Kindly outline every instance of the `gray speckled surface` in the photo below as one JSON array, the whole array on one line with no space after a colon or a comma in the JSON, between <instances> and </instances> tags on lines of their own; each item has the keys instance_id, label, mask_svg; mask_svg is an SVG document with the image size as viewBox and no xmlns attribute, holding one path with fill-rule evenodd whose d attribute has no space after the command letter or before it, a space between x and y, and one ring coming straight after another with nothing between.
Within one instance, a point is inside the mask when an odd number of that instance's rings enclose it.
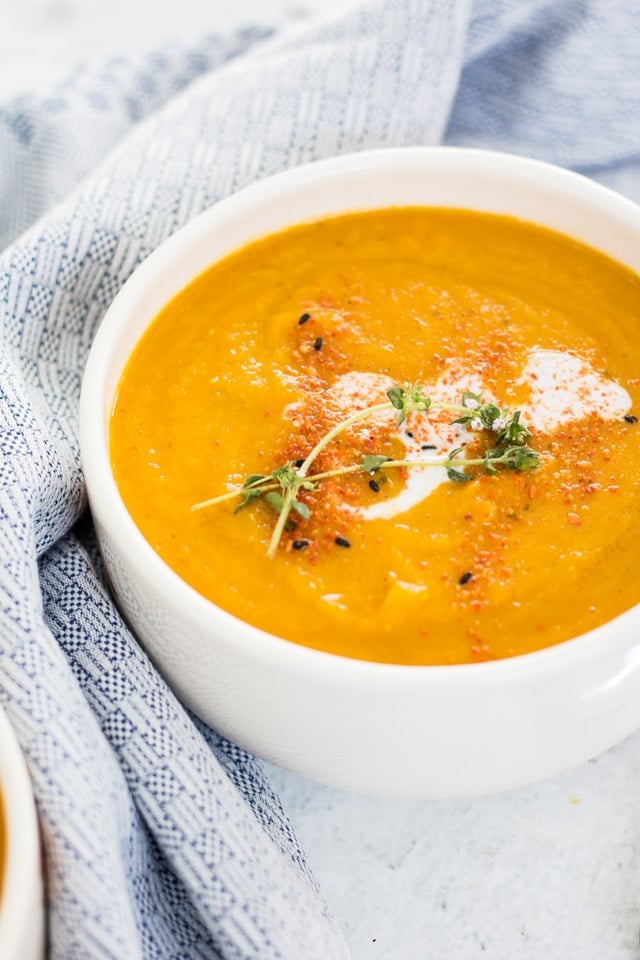
<instances>
[{"instance_id":1,"label":"gray speckled surface","mask_svg":"<svg viewBox=\"0 0 640 960\"><path fill-rule=\"evenodd\" d=\"M640 903L640 735L635 735L604 755L559 777L511 792L478 798L429 801L401 801L361 797L322 787L271 767L271 772L331 906L346 931L355 960L513 960L569 960L631 960L639 957Z\"/></svg>"},{"instance_id":2,"label":"gray speckled surface","mask_svg":"<svg viewBox=\"0 0 640 960\"><path fill-rule=\"evenodd\" d=\"M351 944L354 960L570 960L633 960L640 957L640 733L596 760L546 783L491 797L446 801L396 801L361 797L323 787L275 768L270 770L322 887ZM0 43L0 101L22 90L45 87L83 59L159 40L179 29L189 32L326 9L325 0L145 0L2 0Z\"/></svg>"}]
</instances>

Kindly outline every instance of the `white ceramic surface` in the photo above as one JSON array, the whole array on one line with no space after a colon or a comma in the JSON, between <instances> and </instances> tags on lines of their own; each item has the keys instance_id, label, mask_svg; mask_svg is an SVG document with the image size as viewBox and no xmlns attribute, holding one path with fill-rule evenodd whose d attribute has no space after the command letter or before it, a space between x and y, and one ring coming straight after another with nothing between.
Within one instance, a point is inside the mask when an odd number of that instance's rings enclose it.
<instances>
[{"instance_id":1,"label":"white ceramic surface","mask_svg":"<svg viewBox=\"0 0 640 960\"><path fill-rule=\"evenodd\" d=\"M43 955L43 932L44 928L39 836L34 802L27 768L14 733L4 713L0 710L0 791L6 834L6 858L0 892L0 960L39 960Z\"/></svg>"},{"instance_id":2,"label":"white ceramic surface","mask_svg":"<svg viewBox=\"0 0 640 960\"><path fill-rule=\"evenodd\" d=\"M556 773L602 751L640 726L640 608L630 611L589 634L547 650L503 661L450 667L410 667L364 663L309 650L268 635L217 609L178 578L151 549L128 516L111 476L108 454L108 419L119 376L135 342L164 303L210 263L252 239L294 223L344 211L407 204L443 205L511 214L561 231L594 246L640 273L640 212L634 204L586 179L539 162L487 152L441 148L410 148L352 155L293 170L253 186L220 203L173 236L138 269L111 306L95 341L86 371L81 402L81 447L91 506L110 575L123 610L149 652L183 700L230 738L272 761L322 781L358 791L420 797L482 793L521 784Z\"/></svg>"}]
</instances>

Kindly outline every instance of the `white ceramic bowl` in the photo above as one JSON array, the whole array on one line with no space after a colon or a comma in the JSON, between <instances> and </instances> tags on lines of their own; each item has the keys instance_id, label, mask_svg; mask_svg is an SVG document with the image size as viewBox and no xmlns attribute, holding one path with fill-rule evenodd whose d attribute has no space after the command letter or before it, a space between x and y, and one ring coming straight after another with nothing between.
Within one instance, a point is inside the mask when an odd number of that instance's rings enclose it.
<instances>
[{"instance_id":1,"label":"white ceramic bowl","mask_svg":"<svg viewBox=\"0 0 640 960\"><path fill-rule=\"evenodd\" d=\"M99 331L87 365L81 401L81 447L91 506L108 569L121 607L155 663L190 707L230 738L267 759L327 783L366 792L419 797L480 793L514 786L553 774L598 754L640 726L640 607L587 634L549 649L501 661L455 666L399 666L356 661L308 649L264 633L215 607L175 575L145 541L125 509L111 474L108 451L108 425L116 384L134 344L163 305L208 265L252 240L290 225L332 214L395 205L437 205L510 214L568 234L640 272L640 211L634 204L578 175L538 162L503 154L446 148L406 148L355 154L295 169L252 186L213 207L170 238L134 274L113 303Z\"/></svg>"},{"instance_id":2,"label":"white ceramic bowl","mask_svg":"<svg viewBox=\"0 0 640 960\"><path fill-rule=\"evenodd\" d=\"M43 936L44 922L39 837L35 807L26 765L14 733L4 713L0 710L0 793L5 832L6 856L0 883L0 960L39 960L43 955Z\"/></svg>"}]
</instances>

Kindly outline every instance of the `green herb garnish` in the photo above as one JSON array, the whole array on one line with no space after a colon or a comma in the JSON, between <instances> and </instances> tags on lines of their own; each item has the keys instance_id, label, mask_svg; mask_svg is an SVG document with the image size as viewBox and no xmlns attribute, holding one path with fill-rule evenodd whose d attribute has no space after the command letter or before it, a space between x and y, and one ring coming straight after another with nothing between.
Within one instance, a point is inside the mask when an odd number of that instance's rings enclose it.
<instances>
[{"instance_id":1,"label":"green herb garnish","mask_svg":"<svg viewBox=\"0 0 640 960\"><path fill-rule=\"evenodd\" d=\"M430 398L422 394L419 384L407 384L403 386L396 386L387 391L387 395L393 408L398 411L397 422L399 426L405 421L408 414L412 412L426 412L431 408L432 402Z\"/></svg>"},{"instance_id":2,"label":"green herb garnish","mask_svg":"<svg viewBox=\"0 0 640 960\"><path fill-rule=\"evenodd\" d=\"M311 511L307 503L298 499L300 491L313 492L322 480L359 472L369 474L396 468L444 466L449 480L463 484L474 478L465 471L470 467L480 467L489 475L499 474L500 470L525 471L536 469L540 464L540 454L526 445L531 432L521 423L521 411L510 412L491 402L485 403L479 395L465 390L460 405L434 404L430 398L422 393L419 383L394 386L387 393L388 401L374 405L351 415L336 425L321 438L304 460L286 463L268 474L251 474L238 489L192 505L191 510L199 510L239 497L241 501L233 512L241 510L260 498L278 515L267 552L268 557L274 557L283 532L292 526L290 515L293 510L303 521L309 519ZM397 410L397 425L403 424L410 413L425 413L431 410L443 410L459 414L452 424L469 425L471 429L490 432L492 444L480 458L461 459L465 448L459 447L451 451L446 458L395 460L385 455L364 455L360 462L315 474L308 473L317 456L342 432L361 420L392 409Z\"/></svg>"}]
</instances>

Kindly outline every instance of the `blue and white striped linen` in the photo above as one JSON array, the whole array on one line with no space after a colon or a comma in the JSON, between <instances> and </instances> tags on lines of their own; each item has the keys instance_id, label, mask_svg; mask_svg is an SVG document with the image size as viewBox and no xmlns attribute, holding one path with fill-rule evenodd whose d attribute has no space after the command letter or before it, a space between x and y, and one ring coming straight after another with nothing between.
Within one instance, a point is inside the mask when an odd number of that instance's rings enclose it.
<instances>
[{"instance_id":1,"label":"blue and white striped linen","mask_svg":"<svg viewBox=\"0 0 640 960\"><path fill-rule=\"evenodd\" d=\"M278 32L250 30L169 47L134 62L116 58L75 77L45 98L22 98L0 108L0 325L0 699L18 732L33 778L43 834L49 911L49 954L52 960L211 960L339 960L347 955L285 815L256 761L190 715L169 691L123 623L109 596L84 497L77 438L77 408L82 371L94 332L114 295L138 264L176 228L217 200L256 179L305 161L370 147L443 142L510 149L580 169L640 198L640 12L626 0L375 0Z\"/></svg>"}]
</instances>

